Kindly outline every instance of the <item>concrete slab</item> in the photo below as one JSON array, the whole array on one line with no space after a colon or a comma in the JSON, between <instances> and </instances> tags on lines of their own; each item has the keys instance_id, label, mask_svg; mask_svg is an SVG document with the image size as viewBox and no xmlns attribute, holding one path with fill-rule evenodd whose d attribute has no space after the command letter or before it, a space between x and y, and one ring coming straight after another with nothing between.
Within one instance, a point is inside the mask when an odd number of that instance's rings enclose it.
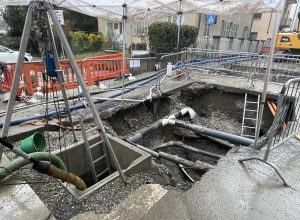
<instances>
[{"instance_id":1,"label":"concrete slab","mask_svg":"<svg viewBox=\"0 0 300 220\"><path fill-rule=\"evenodd\" d=\"M0 212L1 214L0 219L10 220L21 220L44 219L54 219L50 212L44 204L38 197L34 192L29 185L25 184L18 185L18 183L23 181L14 177L10 178L5 180L6 181L1 181L0 188ZM3 155L0 166L7 163L8 159Z\"/></svg>"},{"instance_id":2,"label":"concrete slab","mask_svg":"<svg viewBox=\"0 0 300 220\"><path fill-rule=\"evenodd\" d=\"M177 195L167 195L153 207L149 211L143 219L177 219L179 213L181 219L283 219L298 219L300 215L300 177L299 173L300 163L299 158L300 154L299 141L291 140L282 147L277 148L273 150L270 156L270 161L282 169L283 173L291 187L285 187L274 171L262 163L255 161L245 162L245 166L238 163L238 159L256 155L250 148L243 148L237 152L233 148L227 155L219 161L217 168L207 173L202 177L201 181L196 183L193 188L184 193L172 192ZM182 202L178 203L174 203L172 198L177 198ZM258 154L262 157L262 153Z\"/></svg>"},{"instance_id":3,"label":"concrete slab","mask_svg":"<svg viewBox=\"0 0 300 220\"><path fill-rule=\"evenodd\" d=\"M112 211L110 214L102 215L98 215L93 212L80 214L71 219L74 220L83 220L87 219L91 220L95 219L109 220L114 219L114 220L118 219L135 220L140 219L147 213L149 209L161 199L168 191L157 184L147 184L149 185L144 185L135 191L126 199L114 209Z\"/></svg>"}]
</instances>

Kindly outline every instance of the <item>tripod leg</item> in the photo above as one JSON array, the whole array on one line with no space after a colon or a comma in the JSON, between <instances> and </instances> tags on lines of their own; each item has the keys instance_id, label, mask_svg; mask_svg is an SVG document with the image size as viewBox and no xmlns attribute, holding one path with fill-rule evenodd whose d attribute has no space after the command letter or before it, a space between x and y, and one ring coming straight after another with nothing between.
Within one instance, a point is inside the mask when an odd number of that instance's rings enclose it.
<instances>
[{"instance_id":1,"label":"tripod leg","mask_svg":"<svg viewBox=\"0 0 300 220\"><path fill-rule=\"evenodd\" d=\"M126 183L125 177L115 154L112 147L107 135L103 124L92 99L87 88L83 78L77 65L69 44L60 25L55 13L51 7L50 3L45 2L45 4L48 4L48 10L56 31L64 47L66 53L77 79L77 81L80 86L82 90L82 92L86 99L88 103L88 105L95 120L99 129L101 132L100 133L101 137L106 144L107 147L110 153L114 163L124 183Z\"/></svg>"},{"instance_id":2,"label":"tripod leg","mask_svg":"<svg viewBox=\"0 0 300 220\"><path fill-rule=\"evenodd\" d=\"M25 53L27 46L29 38L30 30L32 22L32 14L36 3L35 2L31 2L28 8L27 14L26 17L22 36L21 41L18 57L15 70L14 72L14 76L12 85L10 93L10 97L7 105L5 118L2 130L1 137L7 137L10 123L14 106L18 88L19 86L21 71L22 66L24 59ZM1 161L3 150L3 146L0 146L0 161Z\"/></svg>"}]
</instances>

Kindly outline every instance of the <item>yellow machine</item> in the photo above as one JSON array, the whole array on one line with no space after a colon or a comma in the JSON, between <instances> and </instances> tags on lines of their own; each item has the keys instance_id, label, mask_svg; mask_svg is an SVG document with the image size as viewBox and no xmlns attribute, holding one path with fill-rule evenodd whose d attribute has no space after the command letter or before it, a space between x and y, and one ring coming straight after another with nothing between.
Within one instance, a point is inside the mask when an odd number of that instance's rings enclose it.
<instances>
[{"instance_id":1,"label":"yellow machine","mask_svg":"<svg viewBox=\"0 0 300 220\"><path fill-rule=\"evenodd\" d=\"M276 43L276 48L284 51L284 53L293 54L295 54L299 55L300 53L300 34L299 32L296 32L292 33L278 33Z\"/></svg>"},{"instance_id":2,"label":"yellow machine","mask_svg":"<svg viewBox=\"0 0 300 220\"><path fill-rule=\"evenodd\" d=\"M298 23L298 27L297 32L285 32L287 33L282 32L277 34L276 44L276 48L283 51L284 54L291 54L300 55L300 23L299 21ZM300 22L300 14L299 12L298 17L298 18Z\"/></svg>"}]
</instances>

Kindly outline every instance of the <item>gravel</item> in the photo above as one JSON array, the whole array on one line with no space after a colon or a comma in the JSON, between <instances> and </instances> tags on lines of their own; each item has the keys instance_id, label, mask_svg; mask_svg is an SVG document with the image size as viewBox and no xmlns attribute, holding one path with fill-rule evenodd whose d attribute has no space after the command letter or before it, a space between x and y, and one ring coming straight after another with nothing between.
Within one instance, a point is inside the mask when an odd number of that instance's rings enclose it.
<instances>
[{"instance_id":1,"label":"gravel","mask_svg":"<svg viewBox=\"0 0 300 220\"><path fill-rule=\"evenodd\" d=\"M143 172L126 175L127 185L125 185L119 177L97 190L92 194L91 194L79 201L74 198L60 183L59 181L45 175L37 173L28 166L12 174L26 181L51 211L53 216L58 219L68 219L78 214L91 211L97 214L101 214L108 213L117 205L130 195L131 193L142 185L156 183L164 185L168 189L185 190L190 187L191 184L187 183L173 184L171 173L167 167L161 164L158 164L153 161L153 168L147 172Z\"/></svg>"}]
</instances>

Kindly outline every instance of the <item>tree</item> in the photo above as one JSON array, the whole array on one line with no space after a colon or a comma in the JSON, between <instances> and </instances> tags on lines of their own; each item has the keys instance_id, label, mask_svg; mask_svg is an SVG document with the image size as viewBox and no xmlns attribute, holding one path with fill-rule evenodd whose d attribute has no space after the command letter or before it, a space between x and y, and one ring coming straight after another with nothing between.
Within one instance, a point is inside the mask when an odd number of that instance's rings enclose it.
<instances>
[{"instance_id":1,"label":"tree","mask_svg":"<svg viewBox=\"0 0 300 220\"><path fill-rule=\"evenodd\" d=\"M28 6L8 6L3 10L2 15L4 19L9 26L10 28L8 33L10 37L20 37L22 34L24 24Z\"/></svg>"},{"instance_id":2,"label":"tree","mask_svg":"<svg viewBox=\"0 0 300 220\"><path fill-rule=\"evenodd\" d=\"M149 37L150 47L153 52L164 53L175 52L176 50L177 43L178 27L176 24L168 22L155 22L150 25L149 30ZM189 25L181 25L179 49L181 49L180 50L184 48L189 46L195 42L197 35L198 31L197 28Z\"/></svg>"},{"instance_id":3,"label":"tree","mask_svg":"<svg viewBox=\"0 0 300 220\"><path fill-rule=\"evenodd\" d=\"M2 15L4 19L10 28L7 37L1 39L1 44L15 50L19 50L20 41L22 34L26 16L27 12L28 6L6 6L2 11ZM98 28L97 22L97 18L96 18L81 14L80 13L65 9L64 11L64 15L66 23L65 30L67 37L69 31L97 32ZM28 46L28 51L33 54L38 54L38 46L37 39L30 39L34 36L30 35Z\"/></svg>"},{"instance_id":4,"label":"tree","mask_svg":"<svg viewBox=\"0 0 300 220\"><path fill-rule=\"evenodd\" d=\"M6 6L2 13L3 17L6 22L10 27L9 35L12 37L21 36L22 34L24 24L28 6ZM98 31L97 18L86 15L73 11L66 9L64 11L64 16L67 24L70 25L69 30L74 31L79 31L96 32Z\"/></svg>"},{"instance_id":5,"label":"tree","mask_svg":"<svg viewBox=\"0 0 300 220\"><path fill-rule=\"evenodd\" d=\"M153 22L149 27L149 37L150 47L153 52L164 53L166 53L173 52L176 47L177 37L177 25L173 23L167 22Z\"/></svg>"},{"instance_id":6,"label":"tree","mask_svg":"<svg viewBox=\"0 0 300 220\"><path fill-rule=\"evenodd\" d=\"M98 22L96 17L93 17L86 15L73 11L66 9L64 11L64 16L66 23L66 25L70 25L69 26L67 29L73 32L79 31L88 32L98 32Z\"/></svg>"}]
</instances>

